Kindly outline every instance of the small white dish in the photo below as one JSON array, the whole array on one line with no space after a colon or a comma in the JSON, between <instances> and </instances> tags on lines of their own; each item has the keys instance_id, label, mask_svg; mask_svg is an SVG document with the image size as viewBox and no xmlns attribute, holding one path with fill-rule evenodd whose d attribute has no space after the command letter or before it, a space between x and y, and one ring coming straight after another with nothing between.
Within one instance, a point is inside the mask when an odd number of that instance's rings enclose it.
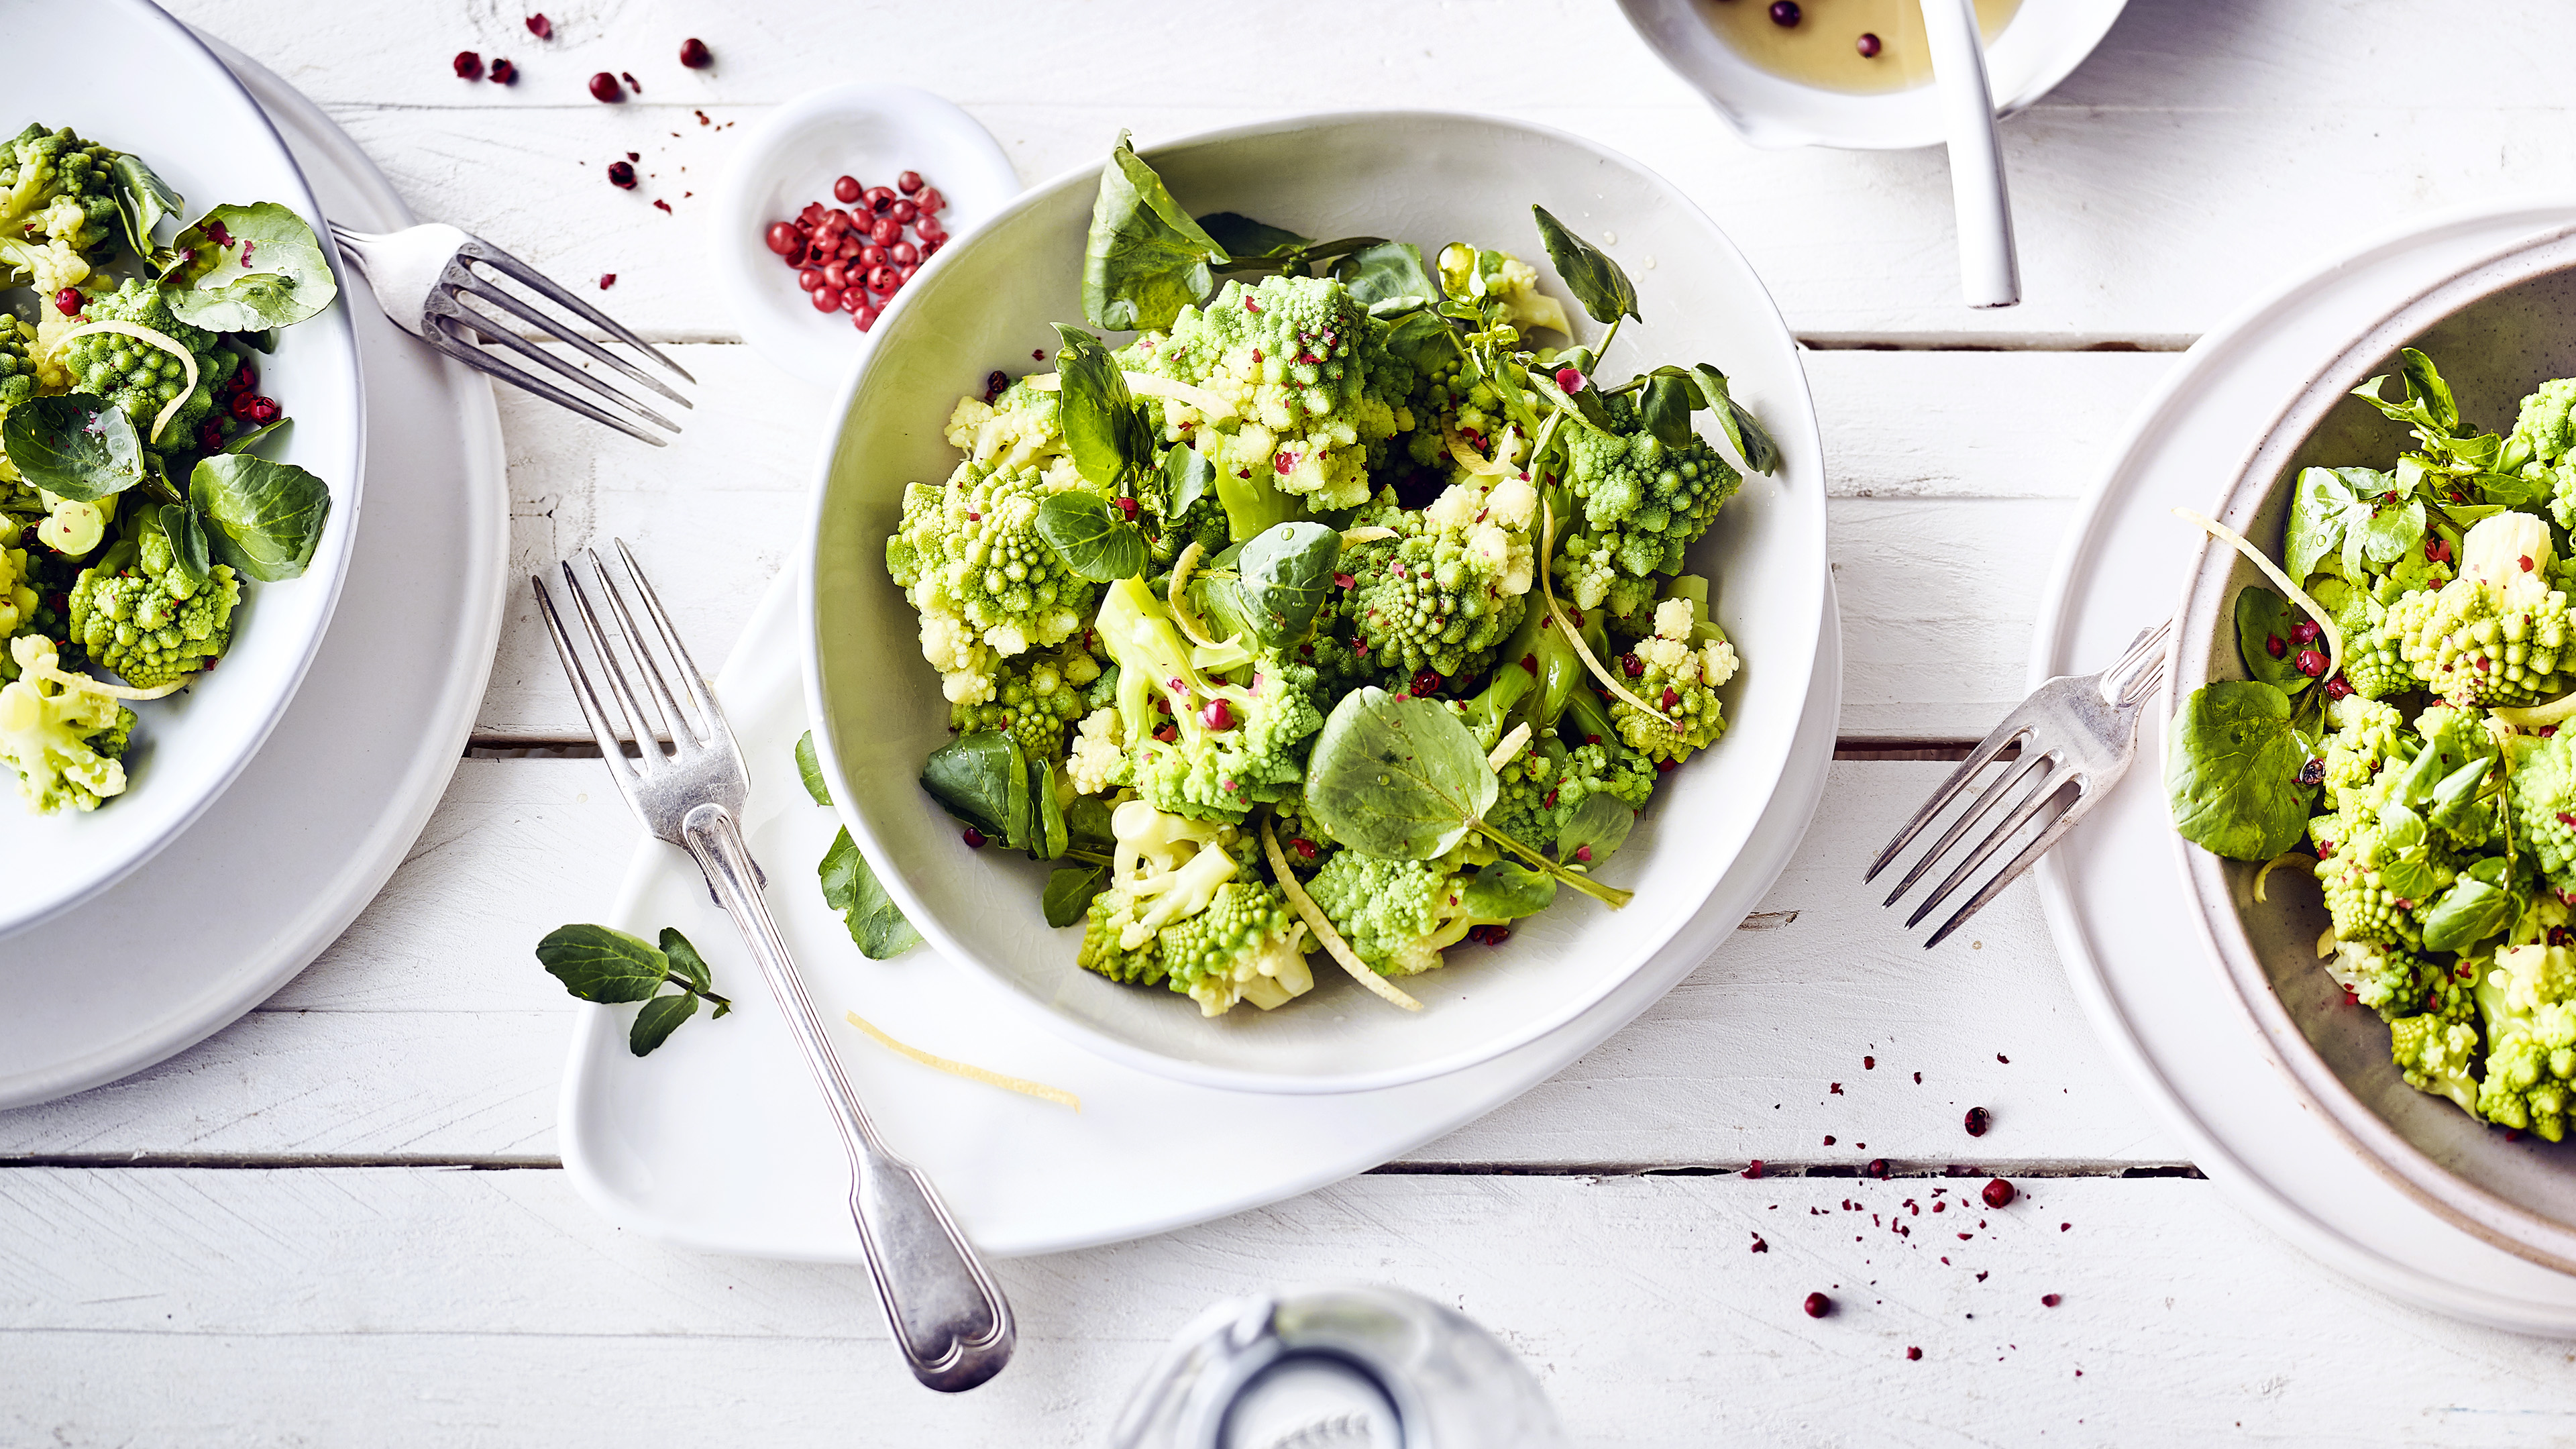
<instances>
[{"instance_id":1,"label":"small white dish","mask_svg":"<svg viewBox=\"0 0 2576 1449\"><path fill-rule=\"evenodd\" d=\"M1315 236L1385 234L1429 245L1463 237L1546 262L1528 209L1535 201L1587 234L1616 233L1615 253L1639 287L1642 317L1608 365L1623 372L1678 358L1717 364L1778 440L1786 461L1778 477L1751 475L1688 561L1717 584L1715 611L1746 663L1724 692L1729 732L1669 779L1604 878L1638 893L1622 911L1571 898L1517 926L1505 947L1453 951L1449 966L1412 984L1428 1008L1417 1015L1389 1009L1327 963L1312 993L1274 1012L1242 1009L1210 1021L1182 994L1117 985L1076 965L1079 929L1049 929L1037 908L1048 868L999 850L972 851L918 782L922 761L949 738L949 711L918 645L919 620L886 572L885 551L907 483L945 479L958 460L942 433L957 400L998 367L1021 374L1058 343L1049 323L1081 320L1080 275L1099 173L1088 167L1037 187L970 239L939 254L884 314L875 348L846 384L837 430L822 460L804 608L807 689L819 753L843 819L906 914L940 950L1003 985L1002 999L1092 1052L1182 1081L1240 1092L1372 1091L1454 1072L1549 1035L1618 990L1693 916L1746 844L1787 758L1806 701L1828 573L1821 446L1798 349L1761 282L1725 234L1666 180L1591 141L1528 123L1441 112L1363 112L1275 120L1154 147L1143 154L1193 214L1232 210Z\"/></svg>"},{"instance_id":2,"label":"small white dish","mask_svg":"<svg viewBox=\"0 0 2576 1449\"><path fill-rule=\"evenodd\" d=\"M836 207L832 183L846 173L867 186L890 185L903 170L918 171L948 202L939 215L953 248L1021 190L1016 172L998 144L978 122L942 97L911 87L856 82L807 92L778 107L757 122L720 189L709 247L725 303L747 340L773 363L821 386L839 383L866 350L874 334L858 330L849 313L819 313L764 237L770 223L793 218L810 202Z\"/></svg>"},{"instance_id":3,"label":"small white dish","mask_svg":"<svg viewBox=\"0 0 2576 1449\"><path fill-rule=\"evenodd\" d=\"M241 1017L306 966L356 919L411 849L456 768L490 674L508 579L509 502L501 432L489 385L481 375L439 358L397 328L361 296L352 313L373 406L366 440L377 483L341 600L302 688L236 782L166 848L79 909L0 940L0 1109L22 1107L117 1080L181 1052ZM219 42L210 42L280 128L331 214L367 231L392 232L412 222L395 191L359 148L307 98Z\"/></svg>"},{"instance_id":4,"label":"small white dish","mask_svg":"<svg viewBox=\"0 0 2576 1449\"><path fill-rule=\"evenodd\" d=\"M1664 62L1705 97L1718 115L1748 143L1766 150L1811 144L1861 150L1904 149L1942 144L1948 135L1935 85L1871 94L1837 92L1801 83L1756 66L1727 45L1701 13L1706 0L1619 0L1626 18ZM2040 99L2089 55L2123 10L2126 0L2024 0L2010 22L1986 49L1986 64L1997 116L2010 116ZM1739 5L1760 5L1763 0L1724 0Z\"/></svg>"},{"instance_id":5,"label":"small white dish","mask_svg":"<svg viewBox=\"0 0 2576 1449\"><path fill-rule=\"evenodd\" d=\"M260 390L279 399L294 422L264 454L297 464L329 484L333 510L306 573L295 580L245 586L232 645L219 664L178 695L139 706L134 748L125 761L130 788L92 813L39 817L25 810L14 779L0 772L0 858L10 861L9 889L0 893L0 939L71 909L112 885L176 839L231 785L285 714L325 636L352 556L359 519L364 450L363 395L350 300L354 282L332 253L342 295L326 311L284 331L275 354L259 358ZM186 200L183 221L220 202L276 201L302 216L332 252L322 213L287 147L256 101L195 35L144 0L105 0L73 7L36 0L0 0L0 30L16 55L115 53L112 67L25 68L0 99L0 138L34 120L140 156Z\"/></svg>"}]
</instances>

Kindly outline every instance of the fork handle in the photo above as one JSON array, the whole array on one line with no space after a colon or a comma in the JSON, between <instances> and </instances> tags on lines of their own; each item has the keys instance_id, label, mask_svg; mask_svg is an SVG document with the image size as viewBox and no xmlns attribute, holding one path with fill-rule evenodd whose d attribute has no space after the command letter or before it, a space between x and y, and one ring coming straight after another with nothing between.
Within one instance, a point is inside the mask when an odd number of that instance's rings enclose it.
<instances>
[{"instance_id":1,"label":"fork handle","mask_svg":"<svg viewBox=\"0 0 2576 1449\"><path fill-rule=\"evenodd\" d=\"M757 960L838 1124L853 1167L852 1210L887 1319L915 1377L929 1388L950 1392L969 1390L997 1374L1011 1358L1016 1331L1008 1302L924 1175L883 1145L833 1051L760 892L758 870L732 812L716 804L699 804L683 817L681 838Z\"/></svg>"}]
</instances>

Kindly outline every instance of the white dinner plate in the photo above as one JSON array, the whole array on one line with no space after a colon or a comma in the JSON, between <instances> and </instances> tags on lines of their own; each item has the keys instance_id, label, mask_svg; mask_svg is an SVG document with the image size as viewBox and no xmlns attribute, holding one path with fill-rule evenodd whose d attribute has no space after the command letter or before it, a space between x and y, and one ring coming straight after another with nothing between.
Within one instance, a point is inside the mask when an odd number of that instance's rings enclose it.
<instances>
[{"instance_id":1,"label":"white dinner plate","mask_svg":"<svg viewBox=\"0 0 2576 1449\"><path fill-rule=\"evenodd\" d=\"M804 723L790 580L782 575L743 634L717 685L751 768L748 837L768 876L767 899L853 1083L892 1147L929 1173L976 1244L997 1256L1054 1252L1145 1236L1274 1202L1365 1170L1471 1121L1554 1075L1645 1010L1718 948L1784 870L1815 809L1832 755L1840 698L1840 631L1828 588L1802 722L1750 839L1699 911L1643 969L1577 1019L1540 1039L1465 1070L1396 1088L1323 1096L1240 1093L1172 1081L1087 1052L998 1004L1004 986L925 947L890 962L863 959L821 898L814 871L838 823L804 793L791 757ZM683 852L645 838L605 922L649 938L676 925L705 953L734 1013L687 1022L650 1058L632 1057L625 1039L634 1008L583 1007L575 1030L557 1124L566 1167L581 1193L611 1221L685 1247L762 1257L861 1262L847 1204L849 1169L827 1111L738 935ZM838 1022L848 1009L917 1048L1078 1093L1081 1112L933 1072L885 1050ZM1455 999L1437 971L1409 981L1435 1012Z\"/></svg>"},{"instance_id":2,"label":"white dinner plate","mask_svg":"<svg viewBox=\"0 0 2576 1449\"><path fill-rule=\"evenodd\" d=\"M321 209L291 153L255 99L195 35L144 0L0 0L0 51L16 60L0 85L0 141L35 121L141 157L186 200L183 223L214 204L271 201L290 207L312 226L340 277L341 296L328 310L282 332L275 354L258 358L260 391L281 401L293 422L263 454L304 467L330 485L333 511L305 575L271 584L245 583L232 642L219 664L178 695L143 705L126 766L130 787L94 812L41 817L25 810L11 779L0 786L0 855L10 862L9 890L0 894L0 939L89 899L164 848L225 791L281 719L319 648L345 579L358 527L364 455L364 412L349 279L336 265ZM37 57L109 57L113 63L38 63ZM0 957L25 949L12 941Z\"/></svg>"},{"instance_id":3,"label":"white dinner plate","mask_svg":"<svg viewBox=\"0 0 2576 1449\"><path fill-rule=\"evenodd\" d=\"M2320 1260L2405 1300L2466 1319L2531 1332L2576 1333L2576 1281L2484 1242L2436 1213L2358 1149L2266 1043L2209 948L2178 870L2159 777L2162 718L2147 720L2134 772L2038 867L2045 912L2080 1003L2128 1076L2231 1200ZM2202 536L2169 514L2176 505L2206 510L2307 377L2358 295L2398 298L2435 283L2520 238L2576 222L2576 204L2526 202L2486 206L2418 221L2250 306L2207 335L2133 418L2114 465L2089 496L2060 557L2035 638L2030 681L2091 670L2116 657L2137 629L2171 613Z\"/></svg>"},{"instance_id":4,"label":"white dinner plate","mask_svg":"<svg viewBox=\"0 0 2576 1449\"><path fill-rule=\"evenodd\" d=\"M490 389L481 375L441 360L383 319L361 282L348 300L373 406L366 439L376 486L362 530L346 518L354 544L344 596L301 690L249 767L178 840L81 909L0 940L0 1108L28 1105L114 1080L171 1056L233 1021L288 981L346 928L405 857L461 758L489 673L501 623L508 536L508 496L500 431ZM279 126L332 214L371 230L391 231L412 221L389 183L320 109L254 63L211 41Z\"/></svg>"}]
</instances>

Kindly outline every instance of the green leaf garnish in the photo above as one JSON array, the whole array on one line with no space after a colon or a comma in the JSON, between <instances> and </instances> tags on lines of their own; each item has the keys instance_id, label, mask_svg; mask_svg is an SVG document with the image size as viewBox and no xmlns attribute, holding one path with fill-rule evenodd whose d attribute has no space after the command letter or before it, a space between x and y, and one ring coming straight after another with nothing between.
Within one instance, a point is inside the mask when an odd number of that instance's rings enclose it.
<instances>
[{"instance_id":1,"label":"green leaf garnish","mask_svg":"<svg viewBox=\"0 0 2576 1449\"><path fill-rule=\"evenodd\" d=\"M0 448L29 485L80 502L94 502L131 488L146 477L141 442L134 426L120 406L90 394L27 398L10 409L0 425Z\"/></svg>"},{"instance_id":2,"label":"green leaf garnish","mask_svg":"<svg viewBox=\"0 0 2576 1449\"><path fill-rule=\"evenodd\" d=\"M2260 681L2220 681L2195 690L2176 716L2164 780L2174 825L2185 838L2221 856L2262 862L2294 848L2306 829L2315 791L2297 780L2311 753L2292 725L2290 698L2279 688Z\"/></svg>"},{"instance_id":3,"label":"green leaf garnish","mask_svg":"<svg viewBox=\"0 0 2576 1449\"><path fill-rule=\"evenodd\" d=\"M1141 575L1149 555L1141 530L1119 516L1107 499L1077 488L1049 495L1037 510L1037 532L1075 574L1095 582L1112 582Z\"/></svg>"},{"instance_id":4,"label":"green leaf garnish","mask_svg":"<svg viewBox=\"0 0 2576 1449\"><path fill-rule=\"evenodd\" d=\"M701 998L714 1005L714 1018L729 1013L730 1000L713 992L710 970L691 942L675 928L663 928L659 948L627 933L591 923L558 927L541 940L535 952L541 964L577 998L607 1004L643 1001L645 1005L629 1029L630 1051L640 1058L660 1046L677 1026L694 1014ZM676 994L658 994L666 983L681 988Z\"/></svg>"},{"instance_id":5,"label":"green leaf garnish","mask_svg":"<svg viewBox=\"0 0 2576 1449\"><path fill-rule=\"evenodd\" d=\"M818 755L814 745L812 731L808 730L800 736L794 750L794 756L802 783L817 805L828 807L833 804L828 785L823 777Z\"/></svg>"},{"instance_id":6,"label":"green leaf garnish","mask_svg":"<svg viewBox=\"0 0 2576 1449\"><path fill-rule=\"evenodd\" d=\"M268 202L214 207L175 239L171 249L181 260L161 277L171 314L183 322L217 332L254 332L291 325L321 312L336 297L337 286L324 252L304 219L282 205Z\"/></svg>"},{"instance_id":7,"label":"green leaf garnish","mask_svg":"<svg viewBox=\"0 0 2576 1449\"><path fill-rule=\"evenodd\" d=\"M300 467L254 456L227 454L199 460L189 479L189 501L208 527L214 558L255 580L272 582L301 576L309 565L330 515L332 500L328 484Z\"/></svg>"},{"instance_id":8,"label":"green leaf garnish","mask_svg":"<svg viewBox=\"0 0 2576 1449\"><path fill-rule=\"evenodd\" d=\"M1542 206L1533 205L1532 209L1543 244L1559 276L1594 322L1609 324L1624 316L1641 320L1634 285L1615 261L1568 230Z\"/></svg>"},{"instance_id":9,"label":"green leaf garnish","mask_svg":"<svg viewBox=\"0 0 2576 1449\"><path fill-rule=\"evenodd\" d=\"M839 831L817 869L826 906L841 914L854 943L869 959L890 959L923 943L920 934L911 926L869 866L846 827Z\"/></svg>"},{"instance_id":10,"label":"green leaf garnish","mask_svg":"<svg viewBox=\"0 0 2576 1449\"><path fill-rule=\"evenodd\" d=\"M1082 291L1085 317L1095 326L1115 330L1166 330L1182 308L1205 301L1215 290L1214 266L1227 260L1226 250L1178 205L1158 175L1136 155L1124 130L1103 171L1086 245Z\"/></svg>"}]
</instances>

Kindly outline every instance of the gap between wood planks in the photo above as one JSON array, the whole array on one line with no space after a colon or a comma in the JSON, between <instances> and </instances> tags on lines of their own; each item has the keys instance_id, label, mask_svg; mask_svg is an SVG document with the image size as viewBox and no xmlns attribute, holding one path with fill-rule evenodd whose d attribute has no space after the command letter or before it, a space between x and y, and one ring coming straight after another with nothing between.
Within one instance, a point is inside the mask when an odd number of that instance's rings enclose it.
<instances>
[{"instance_id":1,"label":"gap between wood planks","mask_svg":"<svg viewBox=\"0 0 2576 1449\"><path fill-rule=\"evenodd\" d=\"M1898 1180L2011 1178L2016 1179L2206 1179L2191 1163L2105 1164L2000 1160L1977 1163L1887 1160L1884 1175L1858 1164L1764 1160L1757 1179L1750 1174L1753 1163L1649 1163L1389 1162L1362 1175L1410 1176L1610 1177L1730 1177L1758 1180L1796 1178ZM61 1153L0 1157L0 1169L360 1170L392 1168L485 1171L561 1170L561 1159L552 1156L327 1154Z\"/></svg>"}]
</instances>

